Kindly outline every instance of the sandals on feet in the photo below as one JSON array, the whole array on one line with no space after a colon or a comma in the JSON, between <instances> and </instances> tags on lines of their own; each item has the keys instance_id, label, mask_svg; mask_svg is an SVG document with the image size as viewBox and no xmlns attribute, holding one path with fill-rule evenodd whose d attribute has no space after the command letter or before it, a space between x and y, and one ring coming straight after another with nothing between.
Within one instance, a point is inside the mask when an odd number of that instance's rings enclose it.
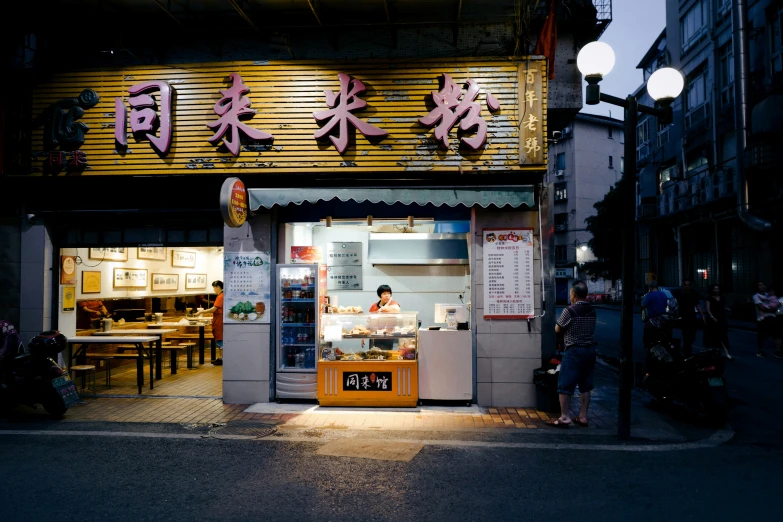
<instances>
[{"instance_id":1,"label":"sandals on feet","mask_svg":"<svg viewBox=\"0 0 783 522\"><path fill-rule=\"evenodd\" d=\"M557 419L551 419L547 421L546 422L547 425L552 427L564 429L568 429L571 424L574 421L566 423L560 420L560 418L555 418Z\"/></svg>"},{"instance_id":2,"label":"sandals on feet","mask_svg":"<svg viewBox=\"0 0 783 522\"><path fill-rule=\"evenodd\" d=\"M572 419L572 422L581 427L588 427L589 425L589 421L585 422L582 422L580 417L576 417Z\"/></svg>"}]
</instances>

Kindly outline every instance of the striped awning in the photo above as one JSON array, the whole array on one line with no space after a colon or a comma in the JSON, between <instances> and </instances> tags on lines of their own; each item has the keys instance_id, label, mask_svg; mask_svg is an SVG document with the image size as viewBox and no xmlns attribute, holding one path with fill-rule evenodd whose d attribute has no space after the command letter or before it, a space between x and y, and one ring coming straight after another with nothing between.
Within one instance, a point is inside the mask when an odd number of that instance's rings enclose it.
<instances>
[{"instance_id":1,"label":"striped awning","mask_svg":"<svg viewBox=\"0 0 783 522\"><path fill-rule=\"evenodd\" d=\"M534 185L512 187L468 188L345 188L248 188L250 209L254 211L260 208L271 208L276 205L285 207L290 204L299 205L306 202L313 203L337 200L344 202L348 201L393 204L397 203L422 205L431 204L437 206L445 205L451 207L462 205L469 208L477 205L483 208L491 206L534 207Z\"/></svg>"}]
</instances>

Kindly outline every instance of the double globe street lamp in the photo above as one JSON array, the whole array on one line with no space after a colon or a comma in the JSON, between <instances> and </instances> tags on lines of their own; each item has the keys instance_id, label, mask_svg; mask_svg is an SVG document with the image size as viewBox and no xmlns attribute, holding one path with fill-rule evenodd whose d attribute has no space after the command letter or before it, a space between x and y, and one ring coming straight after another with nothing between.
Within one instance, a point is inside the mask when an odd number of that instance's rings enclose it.
<instances>
[{"instance_id":1,"label":"double globe street lamp","mask_svg":"<svg viewBox=\"0 0 783 522\"><path fill-rule=\"evenodd\" d=\"M639 112L657 117L660 124L672 124L672 102L683 91L684 79L680 72L669 67L656 70L647 81L647 92L656 103L654 108L639 103L635 96L629 95L624 99L609 95L601 92L599 82L614 68L615 56L611 47L603 42L591 42L581 49L577 57L577 66L587 82L585 101L588 106L604 102L624 108L624 130L625 134L623 183L621 189L623 230L622 235L623 252L622 261L621 339L618 417L618 437L623 440L630 438L631 396L633 381L633 326L636 204L636 129Z\"/></svg>"}]
</instances>

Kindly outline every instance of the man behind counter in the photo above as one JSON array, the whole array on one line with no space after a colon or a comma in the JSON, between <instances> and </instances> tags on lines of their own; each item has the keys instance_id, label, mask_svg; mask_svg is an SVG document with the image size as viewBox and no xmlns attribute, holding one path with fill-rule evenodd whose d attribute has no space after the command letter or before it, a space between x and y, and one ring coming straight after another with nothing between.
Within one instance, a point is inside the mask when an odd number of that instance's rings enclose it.
<instances>
[{"instance_id":1,"label":"man behind counter","mask_svg":"<svg viewBox=\"0 0 783 522\"><path fill-rule=\"evenodd\" d=\"M92 319L99 319L111 316L101 300L88 300L79 302L80 314L78 328L85 329L90 328Z\"/></svg>"}]
</instances>

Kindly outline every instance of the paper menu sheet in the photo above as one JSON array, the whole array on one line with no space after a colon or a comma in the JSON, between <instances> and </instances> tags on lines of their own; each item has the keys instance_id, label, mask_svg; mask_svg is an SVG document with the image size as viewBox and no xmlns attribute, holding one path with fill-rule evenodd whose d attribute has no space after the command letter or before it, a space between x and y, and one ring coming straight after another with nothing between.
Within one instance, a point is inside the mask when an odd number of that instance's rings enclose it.
<instances>
[{"instance_id":1,"label":"paper menu sheet","mask_svg":"<svg viewBox=\"0 0 783 522\"><path fill-rule=\"evenodd\" d=\"M484 229L482 233L483 251L484 311L484 318L524 319L534 316L534 252L533 229Z\"/></svg>"}]
</instances>

